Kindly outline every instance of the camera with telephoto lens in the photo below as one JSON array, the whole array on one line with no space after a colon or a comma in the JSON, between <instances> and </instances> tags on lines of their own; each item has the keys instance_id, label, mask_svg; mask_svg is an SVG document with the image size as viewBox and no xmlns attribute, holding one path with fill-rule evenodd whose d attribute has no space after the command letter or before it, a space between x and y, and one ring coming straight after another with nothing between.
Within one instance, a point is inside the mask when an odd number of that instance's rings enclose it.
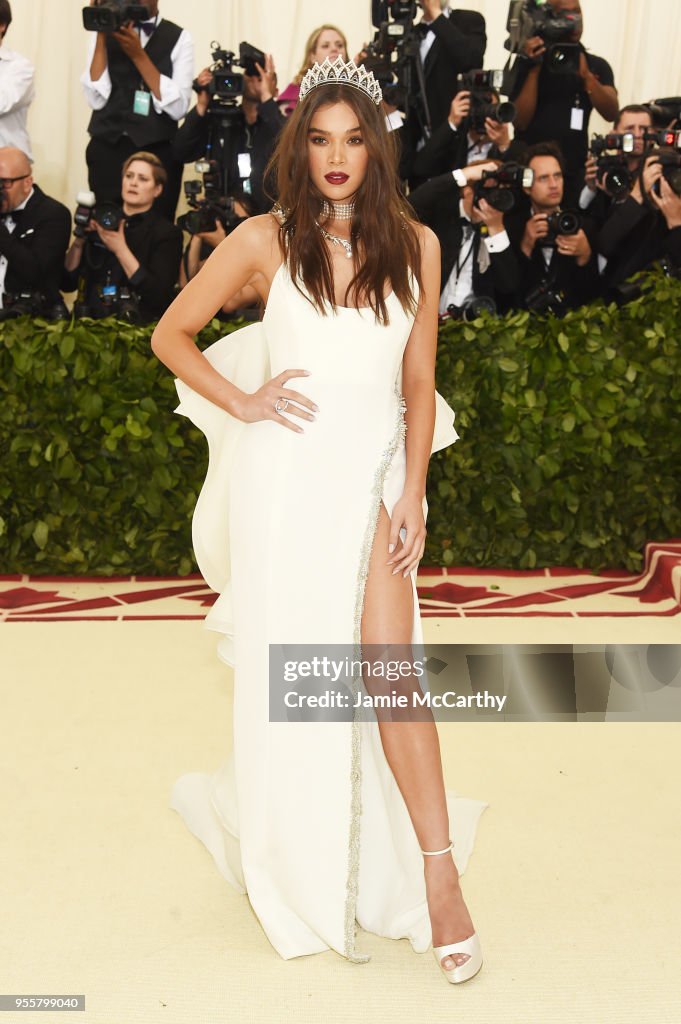
<instances>
[{"instance_id":1,"label":"camera with telephoto lens","mask_svg":"<svg viewBox=\"0 0 681 1024\"><path fill-rule=\"evenodd\" d=\"M492 316L497 316L497 306L495 300L490 296L481 295L481 296L469 295L460 307L452 304L447 307L447 313L439 316L439 322L444 324L448 319L468 323L478 319L484 312Z\"/></svg>"},{"instance_id":2,"label":"camera with telephoto lens","mask_svg":"<svg viewBox=\"0 0 681 1024\"><path fill-rule=\"evenodd\" d=\"M681 127L681 97L672 97L660 98L653 100L646 104L651 113L654 126L661 129L668 128L677 128Z\"/></svg>"},{"instance_id":3,"label":"camera with telephoto lens","mask_svg":"<svg viewBox=\"0 0 681 1024\"><path fill-rule=\"evenodd\" d=\"M484 198L492 207L501 212L508 212L514 209L517 205L523 189L531 188L534 180L534 174L533 169L509 162L492 171L483 171L481 179L474 185L474 205L479 207L479 201Z\"/></svg>"},{"instance_id":4,"label":"camera with telephoto lens","mask_svg":"<svg viewBox=\"0 0 681 1024\"><path fill-rule=\"evenodd\" d=\"M82 12L84 28L88 31L111 33L118 31L127 23L132 22L137 25L150 19L148 6L143 3L128 3L123 0L98 0L97 5L83 8Z\"/></svg>"},{"instance_id":5,"label":"camera with telephoto lens","mask_svg":"<svg viewBox=\"0 0 681 1024\"><path fill-rule=\"evenodd\" d=\"M471 105L470 112L468 116L469 127L475 132L485 132L485 123L488 118L498 123L511 124L516 115L516 106L510 102L494 102L495 96L503 88L504 76L504 71L487 71L480 69L457 75L457 91L470 91Z\"/></svg>"},{"instance_id":6,"label":"camera with telephoto lens","mask_svg":"<svg viewBox=\"0 0 681 1024\"><path fill-rule=\"evenodd\" d=\"M655 159L662 167L662 176L668 183L673 191L677 196L681 197L681 153L671 151L660 151L655 154ZM658 198L662 196L661 186L661 178L653 184L652 191Z\"/></svg>"},{"instance_id":7,"label":"camera with telephoto lens","mask_svg":"<svg viewBox=\"0 0 681 1024\"><path fill-rule=\"evenodd\" d=\"M563 211L557 211L547 216L547 223L549 231L548 235L540 239L541 246L548 246L555 245L558 236L572 236L577 234L582 228L582 219L579 211L568 210Z\"/></svg>"},{"instance_id":8,"label":"camera with telephoto lens","mask_svg":"<svg viewBox=\"0 0 681 1024\"><path fill-rule=\"evenodd\" d=\"M52 321L70 319L70 314L61 296L54 296L50 299L45 293L25 291L15 294L6 292L2 298L3 303L0 309L0 321L18 318L24 316L38 317Z\"/></svg>"},{"instance_id":9,"label":"camera with telephoto lens","mask_svg":"<svg viewBox=\"0 0 681 1024\"><path fill-rule=\"evenodd\" d=\"M631 156L635 150L635 136L631 133L612 133L605 136L595 135L589 147L591 155L597 159L597 178L607 193L615 199L620 199L629 194L633 185L634 177L627 164L627 155Z\"/></svg>"},{"instance_id":10,"label":"camera with telephoto lens","mask_svg":"<svg viewBox=\"0 0 681 1024\"><path fill-rule=\"evenodd\" d=\"M547 46L546 54L540 59L551 73L574 75L578 73L580 60L580 44L570 42L574 33L582 27L582 15L575 12L556 12L548 0L510 0L507 28L509 36L504 45L511 53L521 54L528 40L536 36L540 37Z\"/></svg>"}]
</instances>

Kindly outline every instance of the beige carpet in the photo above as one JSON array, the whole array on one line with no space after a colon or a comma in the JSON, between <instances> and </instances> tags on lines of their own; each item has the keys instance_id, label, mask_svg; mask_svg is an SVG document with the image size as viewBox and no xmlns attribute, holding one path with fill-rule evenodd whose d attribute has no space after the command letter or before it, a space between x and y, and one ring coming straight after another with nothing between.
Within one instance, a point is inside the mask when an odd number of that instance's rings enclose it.
<instances>
[{"instance_id":1,"label":"beige carpet","mask_svg":"<svg viewBox=\"0 0 681 1024\"><path fill-rule=\"evenodd\" d=\"M441 724L447 784L462 794L489 801L462 885L486 954L482 974L465 986L447 986L430 953L416 956L409 945L360 933L360 947L373 954L368 965L349 964L333 952L284 962L273 952L247 902L221 880L210 857L167 806L172 781L184 771L215 769L229 750L231 677L214 656L215 637L195 621L11 623L0 626L2 708L0 866L0 991L9 994L86 994L85 1013L1 1013L0 1024L70 1020L84 1024L255 1022L461 1022L465 1024L551 1024L559 1021L676 1024L681 1020L679 953L681 830L678 796L681 726L674 724ZM426 620L427 642L480 642L679 642L679 626L673 619L611 620L562 620Z\"/></svg>"}]
</instances>

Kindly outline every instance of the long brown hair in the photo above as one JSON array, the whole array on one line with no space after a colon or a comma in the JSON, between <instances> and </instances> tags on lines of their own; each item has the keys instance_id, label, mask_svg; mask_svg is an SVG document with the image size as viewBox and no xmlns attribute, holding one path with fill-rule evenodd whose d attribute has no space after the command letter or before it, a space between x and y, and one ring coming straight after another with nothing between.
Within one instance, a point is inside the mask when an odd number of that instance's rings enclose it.
<instances>
[{"instance_id":1,"label":"long brown hair","mask_svg":"<svg viewBox=\"0 0 681 1024\"><path fill-rule=\"evenodd\" d=\"M387 325L389 318L384 294L386 283L390 286L406 312L415 313L417 308L414 278L421 290L421 247L413 215L400 190L397 168L397 150L392 133L388 132L383 111L363 92L348 85L328 84L314 89L296 108L283 130L266 175L276 176L280 214L280 245L292 279L302 294L301 279L316 309L325 316L325 301L336 309L331 256L319 228L324 197L310 178L308 160L308 132L315 114L321 107L341 102L348 104L356 114L368 156L366 176L355 196L355 209L351 228L354 274L345 294L345 304L360 306L365 298L379 321Z\"/></svg>"},{"instance_id":2,"label":"long brown hair","mask_svg":"<svg viewBox=\"0 0 681 1024\"><path fill-rule=\"evenodd\" d=\"M344 60L348 60L347 47L347 39L344 33L334 25L328 24L323 24L312 31L305 44L305 55L300 68L293 80L295 84L300 85L305 74L313 65L315 61L314 56L321 34L325 31L333 31L342 39L345 50L345 55Z\"/></svg>"}]
</instances>

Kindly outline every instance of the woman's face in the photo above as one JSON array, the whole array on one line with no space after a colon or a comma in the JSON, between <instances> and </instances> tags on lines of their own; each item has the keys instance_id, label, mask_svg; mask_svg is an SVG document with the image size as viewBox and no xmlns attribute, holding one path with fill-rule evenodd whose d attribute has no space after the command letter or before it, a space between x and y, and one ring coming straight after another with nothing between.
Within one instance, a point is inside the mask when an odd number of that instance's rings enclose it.
<instances>
[{"instance_id":1,"label":"woman's face","mask_svg":"<svg viewBox=\"0 0 681 1024\"><path fill-rule=\"evenodd\" d=\"M353 197L364 181L368 163L368 154L359 125L358 115L345 101L320 107L313 115L308 132L308 157L310 178L322 194L331 201L344 202Z\"/></svg>"},{"instance_id":2,"label":"woman's face","mask_svg":"<svg viewBox=\"0 0 681 1024\"><path fill-rule=\"evenodd\" d=\"M123 204L137 212L143 212L151 208L155 199L162 191L162 185L156 185L151 166L143 160L135 160L129 166L123 175L122 190Z\"/></svg>"},{"instance_id":3,"label":"woman's face","mask_svg":"<svg viewBox=\"0 0 681 1024\"><path fill-rule=\"evenodd\" d=\"M312 54L312 63L321 63L328 58L333 62L340 54L345 62L348 59L345 44L342 38L335 30L326 29L321 32L315 49Z\"/></svg>"}]
</instances>

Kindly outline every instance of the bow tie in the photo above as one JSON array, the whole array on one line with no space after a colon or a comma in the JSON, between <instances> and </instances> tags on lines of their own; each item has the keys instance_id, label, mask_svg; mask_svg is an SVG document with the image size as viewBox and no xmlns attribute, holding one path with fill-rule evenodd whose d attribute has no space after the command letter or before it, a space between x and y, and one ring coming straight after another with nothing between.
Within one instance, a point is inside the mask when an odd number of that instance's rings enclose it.
<instances>
[{"instance_id":1,"label":"bow tie","mask_svg":"<svg viewBox=\"0 0 681 1024\"><path fill-rule=\"evenodd\" d=\"M426 37L431 30L431 25L422 21L413 27L413 31L418 38L422 39Z\"/></svg>"},{"instance_id":2,"label":"bow tie","mask_svg":"<svg viewBox=\"0 0 681 1024\"><path fill-rule=\"evenodd\" d=\"M467 231L471 232L476 230L477 225L473 224L468 218L464 217L460 217L459 220L460 227L463 229L464 233Z\"/></svg>"},{"instance_id":3,"label":"bow tie","mask_svg":"<svg viewBox=\"0 0 681 1024\"><path fill-rule=\"evenodd\" d=\"M142 30L148 38L152 33L153 33L156 27L156 20L151 20L153 21L141 22L139 25L140 30Z\"/></svg>"},{"instance_id":4,"label":"bow tie","mask_svg":"<svg viewBox=\"0 0 681 1024\"><path fill-rule=\"evenodd\" d=\"M9 218L13 221L16 226L23 215L24 210L17 210L11 211L7 211L1 214L2 220L6 222Z\"/></svg>"}]
</instances>

